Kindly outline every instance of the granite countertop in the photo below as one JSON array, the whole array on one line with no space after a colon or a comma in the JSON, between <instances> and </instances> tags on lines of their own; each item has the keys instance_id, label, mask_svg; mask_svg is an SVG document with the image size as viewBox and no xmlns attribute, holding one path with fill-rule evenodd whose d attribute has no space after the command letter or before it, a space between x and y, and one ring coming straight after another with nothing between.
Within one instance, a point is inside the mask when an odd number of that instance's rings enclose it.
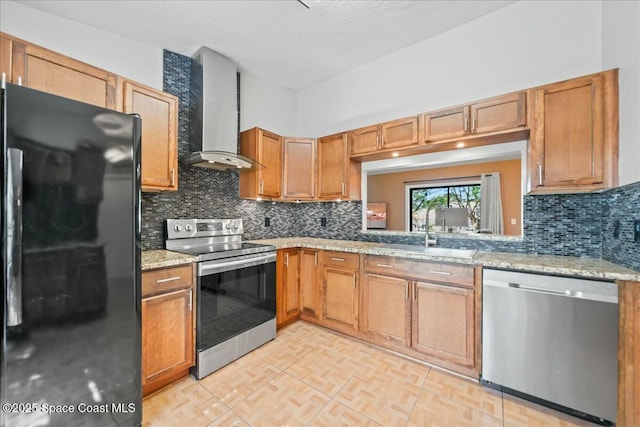
<instances>
[{"instance_id":1,"label":"granite countertop","mask_svg":"<svg viewBox=\"0 0 640 427\"><path fill-rule=\"evenodd\" d=\"M394 256L398 257L465 264L480 265L491 268L491 267L537 273L548 273L600 279L615 280L640 281L640 272L635 271L601 259L558 256L479 251L471 258L459 258L429 255L424 253L424 248L419 246L390 244L356 241L310 238L281 238L251 241L255 243L271 244L280 249L284 248L299 247L378 255Z\"/></svg>"},{"instance_id":2,"label":"granite countertop","mask_svg":"<svg viewBox=\"0 0 640 427\"><path fill-rule=\"evenodd\" d=\"M192 263L197 261L197 257L172 251L162 250L149 250L145 251L142 251L141 267L142 271L180 265Z\"/></svg>"}]
</instances>

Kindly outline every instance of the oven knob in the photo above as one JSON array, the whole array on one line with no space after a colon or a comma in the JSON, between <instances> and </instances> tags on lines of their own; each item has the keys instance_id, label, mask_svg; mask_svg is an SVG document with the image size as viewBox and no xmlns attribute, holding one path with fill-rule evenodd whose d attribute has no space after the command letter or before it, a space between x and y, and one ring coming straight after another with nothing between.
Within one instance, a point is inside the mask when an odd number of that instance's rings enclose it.
<instances>
[{"instance_id":1,"label":"oven knob","mask_svg":"<svg viewBox=\"0 0 640 427\"><path fill-rule=\"evenodd\" d=\"M239 228L239 224L236 222L234 222L233 225L233 229L236 230Z\"/></svg>"},{"instance_id":2,"label":"oven knob","mask_svg":"<svg viewBox=\"0 0 640 427\"><path fill-rule=\"evenodd\" d=\"M226 224L226 229L231 229L231 224L229 223Z\"/></svg>"},{"instance_id":3,"label":"oven knob","mask_svg":"<svg viewBox=\"0 0 640 427\"><path fill-rule=\"evenodd\" d=\"M182 230L182 226L177 224L177 225L174 226L174 229L176 232L180 232Z\"/></svg>"},{"instance_id":4,"label":"oven knob","mask_svg":"<svg viewBox=\"0 0 640 427\"><path fill-rule=\"evenodd\" d=\"M185 226L185 230L188 232L192 231L193 229L192 225L188 224L186 225Z\"/></svg>"}]
</instances>

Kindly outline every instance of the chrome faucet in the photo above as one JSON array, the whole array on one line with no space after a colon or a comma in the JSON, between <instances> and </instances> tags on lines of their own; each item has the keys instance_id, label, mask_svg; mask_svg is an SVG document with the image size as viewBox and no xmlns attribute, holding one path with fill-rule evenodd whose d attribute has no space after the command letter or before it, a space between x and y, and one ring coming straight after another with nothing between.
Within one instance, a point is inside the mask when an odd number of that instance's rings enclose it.
<instances>
[{"instance_id":1,"label":"chrome faucet","mask_svg":"<svg viewBox=\"0 0 640 427\"><path fill-rule=\"evenodd\" d=\"M427 209L427 212L425 216L425 225L426 229L425 236L425 247L429 247L429 212Z\"/></svg>"}]
</instances>

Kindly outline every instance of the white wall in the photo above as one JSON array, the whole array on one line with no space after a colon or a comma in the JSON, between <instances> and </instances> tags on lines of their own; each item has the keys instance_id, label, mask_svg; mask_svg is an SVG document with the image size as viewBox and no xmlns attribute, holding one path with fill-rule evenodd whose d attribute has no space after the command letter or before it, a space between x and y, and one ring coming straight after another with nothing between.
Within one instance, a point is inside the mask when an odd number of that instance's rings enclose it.
<instances>
[{"instance_id":1,"label":"white wall","mask_svg":"<svg viewBox=\"0 0 640 427\"><path fill-rule=\"evenodd\" d=\"M640 3L635 1L602 1L602 69L619 68L620 148L619 169L620 185L640 181Z\"/></svg>"},{"instance_id":2,"label":"white wall","mask_svg":"<svg viewBox=\"0 0 640 427\"><path fill-rule=\"evenodd\" d=\"M241 131L257 126L285 136L296 136L297 103L296 94L292 89L278 86L267 83L241 72L241 106L240 127Z\"/></svg>"},{"instance_id":3,"label":"white wall","mask_svg":"<svg viewBox=\"0 0 640 427\"><path fill-rule=\"evenodd\" d=\"M421 112L449 106L520 89L599 71L601 66L601 2L556 1L552 2L521 1L432 38L393 53L306 89L298 92L298 134L319 136Z\"/></svg>"},{"instance_id":4,"label":"white wall","mask_svg":"<svg viewBox=\"0 0 640 427\"><path fill-rule=\"evenodd\" d=\"M162 89L162 70L163 64L162 49L148 45L92 27L10 1L2 0L0 4L0 30L4 32L122 76L158 89Z\"/></svg>"}]
</instances>

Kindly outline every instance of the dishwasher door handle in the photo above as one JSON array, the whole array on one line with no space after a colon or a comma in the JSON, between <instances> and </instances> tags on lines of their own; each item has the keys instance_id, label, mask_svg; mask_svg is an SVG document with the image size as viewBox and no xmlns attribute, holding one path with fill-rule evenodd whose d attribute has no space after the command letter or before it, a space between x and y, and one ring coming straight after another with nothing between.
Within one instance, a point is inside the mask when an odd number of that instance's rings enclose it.
<instances>
[{"instance_id":1,"label":"dishwasher door handle","mask_svg":"<svg viewBox=\"0 0 640 427\"><path fill-rule=\"evenodd\" d=\"M562 297L599 301L618 304L618 300L617 296L601 295L595 293L566 289L562 289L558 290L541 288L510 282L505 282L485 279L482 286L505 288L517 291L526 291Z\"/></svg>"}]
</instances>

